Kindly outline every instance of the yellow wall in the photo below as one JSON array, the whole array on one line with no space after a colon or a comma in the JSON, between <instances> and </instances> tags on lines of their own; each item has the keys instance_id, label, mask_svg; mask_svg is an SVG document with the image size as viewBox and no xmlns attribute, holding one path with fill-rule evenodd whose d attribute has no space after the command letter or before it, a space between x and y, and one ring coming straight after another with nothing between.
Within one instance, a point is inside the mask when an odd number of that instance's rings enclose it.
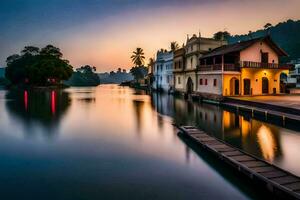
<instances>
[{"instance_id":1,"label":"yellow wall","mask_svg":"<svg viewBox=\"0 0 300 200\"><path fill-rule=\"evenodd\" d=\"M262 78L264 77L268 78L269 84L269 94L273 94L273 88L276 88L276 94L280 94L280 73L284 73L288 74L288 70L276 69L260 69L246 68L242 68L241 71L241 75L224 75L223 83L223 95L226 96L230 96L230 92L232 85L231 87L230 81L233 77L239 80L239 83L240 95L244 95L244 85L243 80L246 79L250 79L250 88L252 88L252 95L262 95Z\"/></svg>"},{"instance_id":2,"label":"yellow wall","mask_svg":"<svg viewBox=\"0 0 300 200\"><path fill-rule=\"evenodd\" d=\"M230 82L232 78L235 78L239 80L240 79L240 75L238 74L232 75L224 74L223 79L223 95L226 96L230 96Z\"/></svg>"}]
</instances>

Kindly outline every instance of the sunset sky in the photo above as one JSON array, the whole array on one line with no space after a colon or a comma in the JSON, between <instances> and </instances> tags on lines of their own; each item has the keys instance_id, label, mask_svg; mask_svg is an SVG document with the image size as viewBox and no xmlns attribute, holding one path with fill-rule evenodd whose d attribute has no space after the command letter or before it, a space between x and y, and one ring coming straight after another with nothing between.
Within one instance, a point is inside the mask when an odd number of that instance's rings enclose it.
<instances>
[{"instance_id":1,"label":"sunset sky","mask_svg":"<svg viewBox=\"0 0 300 200\"><path fill-rule=\"evenodd\" d=\"M186 39L186 35L201 32L202 36L209 37L214 33L220 30L226 30L233 34L239 34L246 33L250 30L254 31L261 28L268 22L275 24L290 18L295 20L300 19L300 0L294 0L166 0L39 0L0 0L0 7L0 66L5 66L5 60L7 56L18 52L26 45L35 45L40 47L50 43L55 45L62 49L65 58L69 60L74 67L86 64L95 65L99 72L114 70L119 67L131 69L130 53L137 47L142 47L145 51L147 59L154 56L157 49L168 48L171 41L177 41L181 45Z\"/></svg>"}]
</instances>

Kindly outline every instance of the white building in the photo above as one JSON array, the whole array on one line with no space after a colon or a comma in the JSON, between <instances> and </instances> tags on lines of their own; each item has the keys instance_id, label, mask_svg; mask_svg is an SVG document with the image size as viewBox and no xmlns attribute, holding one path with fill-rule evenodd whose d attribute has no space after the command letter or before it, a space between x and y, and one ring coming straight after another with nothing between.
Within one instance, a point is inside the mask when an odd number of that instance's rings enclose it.
<instances>
[{"instance_id":1,"label":"white building","mask_svg":"<svg viewBox=\"0 0 300 200\"><path fill-rule=\"evenodd\" d=\"M296 88L300 88L300 64L296 64L295 66L295 70L292 71L291 70L287 79L287 83L292 83L296 84Z\"/></svg>"},{"instance_id":2,"label":"white building","mask_svg":"<svg viewBox=\"0 0 300 200\"><path fill-rule=\"evenodd\" d=\"M154 80L152 86L154 90L160 90L166 92L170 92L174 90L173 85L174 87L173 80L173 52L169 51L158 51L155 63L154 72L153 70Z\"/></svg>"}]
</instances>

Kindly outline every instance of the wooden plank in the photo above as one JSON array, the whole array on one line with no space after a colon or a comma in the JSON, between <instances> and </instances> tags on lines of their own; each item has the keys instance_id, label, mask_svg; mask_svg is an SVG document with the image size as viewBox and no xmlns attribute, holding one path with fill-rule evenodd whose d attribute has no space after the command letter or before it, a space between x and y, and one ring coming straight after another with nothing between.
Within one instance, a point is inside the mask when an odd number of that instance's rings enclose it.
<instances>
[{"instance_id":1,"label":"wooden plank","mask_svg":"<svg viewBox=\"0 0 300 200\"><path fill-rule=\"evenodd\" d=\"M296 197L299 196L300 200L300 178L291 174L264 161L254 157L239 150L219 140L218 140L202 131L196 131L197 129L191 127L188 129L182 129L184 133L185 133L195 140L200 144L205 145L209 149L213 151L218 155L228 162L235 165L248 168L247 172L258 175L259 178L263 178L262 180L266 183L275 186L283 192L290 194Z\"/></svg>"},{"instance_id":2,"label":"wooden plank","mask_svg":"<svg viewBox=\"0 0 300 200\"><path fill-rule=\"evenodd\" d=\"M235 160L239 162L248 161L254 161L256 160L252 157L245 155L242 155L238 156L229 156L229 158Z\"/></svg>"},{"instance_id":3,"label":"wooden plank","mask_svg":"<svg viewBox=\"0 0 300 200\"><path fill-rule=\"evenodd\" d=\"M273 167L268 166L266 167L258 167L252 168L250 169L258 173L267 172L276 171L277 169Z\"/></svg>"},{"instance_id":4,"label":"wooden plank","mask_svg":"<svg viewBox=\"0 0 300 200\"><path fill-rule=\"evenodd\" d=\"M242 164L249 168L253 168L258 167L269 166L265 163L260 161L246 161L248 162L243 162Z\"/></svg>"},{"instance_id":5,"label":"wooden plank","mask_svg":"<svg viewBox=\"0 0 300 200\"><path fill-rule=\"evenodd\" d=\"M264 172L260 173L262 175L267 178L273 178L284 177L288 176L287 173L285 173L281 171L277 170L277 171L268 172Z\"/></svg>"},{"instance_id":6,"label":"wooden plank","mask_svg":"<svg viewBox=\"0 0 300 200\"><path fill-rule=\"evenodd\" d=\"M217 151L221 152L219 153L230 152L234 151L236 150L230 147L225 147L223 148L217 148Z\"/></svg>"},{"instance_id":7,"label":"wooden plank","mask_svg":"<svg viewBox=\"0 0 300 200\"><path fill-rule=\"evenodd\" d=\"M214 144L210 145L210 148L215 148L213 149L222 148L227 148L228 146L221 143L222 144ZM210 143L206 143L204 144L208 144Z\"/></svg>"},{"instance_id":8,"label":"wooden plank","mask_svg":"<svg viewBox=\"0 0 300 200\"><path fill-rule=\"evenodd\" d=\"M286 187L294 191L300 191L300 181L298 182L297 182L285 185L285 187Z\"/></svg>"},{"instance_id":9,"label":"wooden plank","mask_svg":"<svg viewBox=\"0 0 300 200\"><path fill-rule=\"evenodd\" d=\"M197 135L195 134L200 135L205 135L203 132L199 131L189 131L188 134L193 135Z\"/></svg>"},{"instance_id":10,"label":"wooden plank","mask_svg":"<svg viewBox=\"0 0 300 200\"><path fill-rule=\"evenodd\" d=\"M298 177L297 179L295 176L288 175L290 176L281 177L272 179L272 181L276 182L277 183L282 185L287 184L294 183L300 181Z\"/></svg>"},{"instance_id":11,"label":"wooden plank","mask_svg":"<svg viewBox=\"0 0 300 200\"><path fill-rule=\"evenodd\" d=\"M201 142L205 144L210 146L211 147L218 146L222 146L222 147L225 145L220 142L216 140L210 140L206 141L200 140Z\"/></svg>"},{"instance_id":12,"label":"wooden plank","mask_svg":"<svg viewBox=\"0 0 300 200\"><path fill-rule=\"evenodd\" d=\"M229 151L225 152L227 151L221 153L223 154L223 155L231 157L230 156L244 155L242 152L234 150L235 151L231 151L227 152Z\"/></svg>"}]
</instances>

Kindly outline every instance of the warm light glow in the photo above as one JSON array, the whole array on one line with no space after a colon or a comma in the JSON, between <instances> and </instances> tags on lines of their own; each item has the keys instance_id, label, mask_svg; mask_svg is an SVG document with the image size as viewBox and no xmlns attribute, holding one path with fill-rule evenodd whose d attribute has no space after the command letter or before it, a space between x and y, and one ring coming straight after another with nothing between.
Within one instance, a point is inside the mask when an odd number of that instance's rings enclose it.
<instances>
[{"instance_id":1,"label":"warm light glow","mask_svg":"<svg viewBox=\"0 0 300 200\"><path fill-rule=\"evenodd\" d=\"M277 149L276 143L273 135L270 129L264 125L262 125L259 129L257 135L258 139L258 143L259 145L263 156L266 160L273 161L274 157L275 157L275 153Z\"/></svg>"},{"instance_id":2,"label":"warm light glow","mask_svg":"<svg viewBox=\"0 0 300 200\"><path fill-rule=\"evenodd\" d=\"M56 112L56 93L57 92L53 91L51 93L51 111L54 116Z\"/></svg>"},{"instance_id":3,"label":"warm light glow","mask_svg":"<svg viewBox=\"0 0 300 200\"><path fill-rule=\"evenodd\" d=\"M250 134L251 128L251 123L248 121L243 118L245 117L241 117L241 128L242 136L243 138L248 136Z\"/></svg>"},{"instance_id":4,"label":"warm light glow","mask_svg":"<svg viewBox=\"0 0 300 200\"><path fill-rule=\"evenodd\" d=\"M223 120L224 128L227 129L231 127L231 125L230 120L231 122L230 117L230 112L226 111L223 111Z\"/></svg>"},{"instance_id":5,"label":"warm light glow","mask_svg":"<svg viewBox=\"0 0 300 200\"><path fill-rule=\"evenodd\" d=\"M24 94L24 105L26 112L28 109L28 93L25 89Z\"/></svg>"}]
</instances>

